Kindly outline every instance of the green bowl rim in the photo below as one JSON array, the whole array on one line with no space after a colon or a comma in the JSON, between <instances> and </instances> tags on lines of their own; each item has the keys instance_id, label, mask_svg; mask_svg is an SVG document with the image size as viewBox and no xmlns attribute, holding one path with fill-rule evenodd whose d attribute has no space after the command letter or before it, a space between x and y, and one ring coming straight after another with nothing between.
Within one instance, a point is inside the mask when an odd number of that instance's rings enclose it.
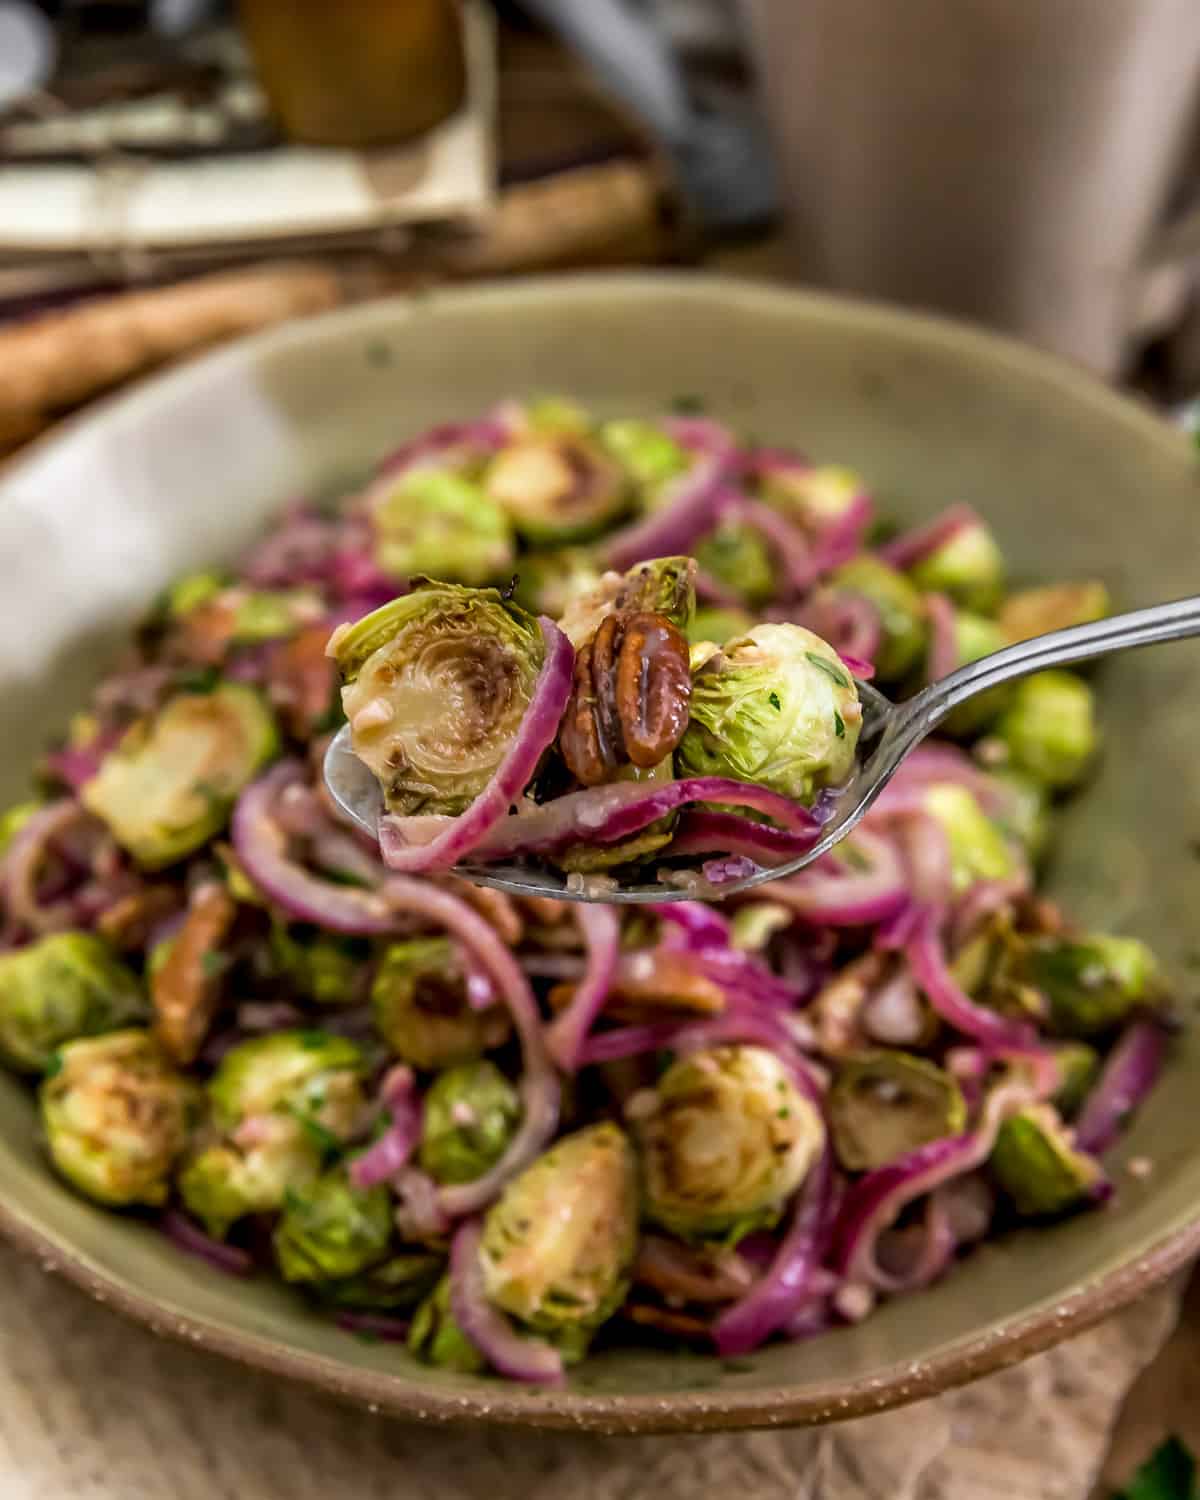
<instances>
[{"instance_id":1,"label":"green bowl rim","mask_svg":"<svg viewBox=\"0 0 1200 1500\"><path fill-rule=\"evenodd\" d=\"M951 1343L920 1360L887 1365L871 1375L768 1390L730 1388L631 1396L575 1391L534 1391L495 1380L466 1391L421 1387L411 1379L282 1346L277 1340L232 1328L219 1319L182 1314L148 1294L122 1284L81 1251L43 1229L20 1206L0 1200L0 1233L37 1258L45 1271L63 1275L89 1294L158 1333L266 1372L282 1375L368 1409L440 1425L493 1425L612 1434L696 1433L807 1424L854 1418L932 1396L1033 1355L1097 1323L1168 1278L1200 1250L1200 1208L1140 1254L1094 1277L1055 1301ZM242 363L259 351L282 352L311 338L314 330L370 328L384 309L417 317L426 312L467 310L499 303L518 317L523 305L683 295L781 309L916 338L927 347L948 348L991 362L1089 403L1147 440L1181 453L1188 440L1150 407L1115 391L1082 367L1002 336L944 318L864 300L704 273L614 271L498 282L397 296L338 309L266 330L104 398L57 426L0 469L0 494L44 453L119 412L134 420L140 407L175 400L198 376Z\"/></svg>"}]
</instances>

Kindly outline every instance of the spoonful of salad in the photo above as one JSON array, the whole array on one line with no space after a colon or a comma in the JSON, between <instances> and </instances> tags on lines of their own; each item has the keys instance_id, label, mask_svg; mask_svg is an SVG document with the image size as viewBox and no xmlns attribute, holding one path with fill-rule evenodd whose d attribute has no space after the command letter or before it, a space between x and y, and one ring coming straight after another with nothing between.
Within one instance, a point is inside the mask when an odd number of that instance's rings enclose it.
<instances>
[{"instance_id":1,"label":"spoonful of salad","mask_svg":"<svg viewBox=\"0 0 1200 1500\"><path fill-rule=\"evenodd\" d=\"M390 869L411 874L448 872L516 894L610 903L722 898L800 871L852 832L917 744L969 701L1018 677L1135 646L1200 634L1200 599L1184 600L1038 636L972 661L897 705L869 685L870 666L837 653L821 636L796 623L763 622L723 643L689 643L685 634L694 611L696 564L688 557L667 557L608 574L557 621L530 615L499 590L418 580L411 591L334 633L327 648L341 670L346 723L326 752L325 781L343 811L376 840Z\"/></svg>"}]
</instances>

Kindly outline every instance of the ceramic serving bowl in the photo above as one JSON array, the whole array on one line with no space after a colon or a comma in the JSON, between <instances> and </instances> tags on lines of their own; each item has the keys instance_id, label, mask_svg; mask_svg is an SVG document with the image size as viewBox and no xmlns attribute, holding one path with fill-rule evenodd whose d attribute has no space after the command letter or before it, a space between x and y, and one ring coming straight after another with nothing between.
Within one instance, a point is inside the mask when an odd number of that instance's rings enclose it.
<instances>
[{"instance_id":1,"label":"ceramic serving bowl","mask_svg":"<svg viewBox=\"0 0 1200 1500\"><path fill-rule=\"evenodd\" d=\"M1019 577L1104 576L1120 603L1134 606L1195 592L1200 464L1186 440L1154 416L1072 369L1023 348L946 323L861 304L701 277L624 275L468 290L356 308L258 337L144 385L75 422L0 479L0 800L16 799L42 737L62 726L132 618L175 573L234 554L285 498L338 486L403 437L447 416L472 414L503 395L563 390L604 412L655 412L686 395L756 436L860 467L885 507L909 521L963 499L987 515ZM833 1420L928 1395L1046 1347L1134 1298L1200 1248L1200 1151L1195 1150L1200 1041L1184 1036L1171 1070L1114 1156L1119 1193L1112 1208L989 1244L932 1290L887 1304L862 1325L737 1361L628 1348L596 1354L555 1393L417 1367L399 1347L349 1338L266 1278L240 1283L180 1254L150 1228L88 1205L52 1178L38 1150L30 1095L17 1081L0 1076L0 1226L47 1264L158 1330L396 1414L441 1422L486 1422L618 1432L699 1430ZM1160 950L1187 994L1188 972L1199 960L1200 648L1184 643L1121 658L1104 669L1102 702L1109 750L1097 783L1066 815L1050 885L1083 920L1144 936ZM1123 1170L1133 1155L1154 1163L1144 1179Z\"/></svg>"}]
</instances>

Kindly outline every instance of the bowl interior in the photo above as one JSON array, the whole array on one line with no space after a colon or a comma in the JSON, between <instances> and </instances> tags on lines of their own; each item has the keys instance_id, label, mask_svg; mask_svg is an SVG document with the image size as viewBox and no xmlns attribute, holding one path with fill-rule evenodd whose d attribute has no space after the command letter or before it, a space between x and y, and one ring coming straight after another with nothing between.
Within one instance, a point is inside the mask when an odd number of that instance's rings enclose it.
<instances>
[{"instance_id":1,"label":"bowl interior","mask_svg":"<svg viewBox=\"0 0 1200 1500\"><path fill-rule=\"evenodd\" d=\"M139 609L178 571L232 555L289 496L326 492L361 473L373 457L428 423L477 412L501 396L563 390L606 412L656 412L686 396L759 437L860 467L884 508L909 521L963 499L989 517L1018 577L1103 576L1122 605L1144 604L1192 592L1200 468L1182 437L1067 367L984 335L880 309L708 278L611 277L468 291L351 310L256 339L145 386L74 425L0 481L0 800L18 798L40 741L63 724ZM179 1255L146 1228L88 1206L50 1177L38 1153L29 1094L5 1075L0 1081L0 1220L44 1257L168 1331L411 1415L641 1430L825 1419L915 1396L1044 1344L1074 1322L1096 1316L1181 1258L1195 1236L1200 1157L1191 1149L1200 1046L1185 1037L1172 1070L1115 1156L1120 1192L1112 1209L990 1245L932 1291L888 1304L863 1325L728 1365L701 1356L612 1349L591 1359L563 1393L547 1394L415 1367L396 1346L362 1344L321 1321L281 1288L235 1282ZM1193 746L1200 648L1188 642L1114 660L1102 670L1108 753L1096 785L1067 812L1050 885L1084 921L1146 936L1186 986L1200 956L1191 918L1200 907L1200 763ZM1121 1170L1130 1155L1150 1156L1154 1174L1140 1182Z\"/></svg>"}]
</instances>

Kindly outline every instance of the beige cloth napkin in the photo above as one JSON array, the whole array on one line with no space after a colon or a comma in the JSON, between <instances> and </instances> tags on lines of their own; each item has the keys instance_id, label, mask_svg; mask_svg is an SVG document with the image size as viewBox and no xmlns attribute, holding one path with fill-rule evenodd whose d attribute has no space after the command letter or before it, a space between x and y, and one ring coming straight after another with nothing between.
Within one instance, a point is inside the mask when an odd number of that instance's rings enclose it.
<instances>
[{"instance_id":1,"label":"beige cloth napkin","mask_svg":"<svg viewBox=\"0 0 1200 1500\"><path fill-rule=\"evenodd\" d=\"M1139 1369L1157 1352L1175 1317L1176 1297L1165 1290L1059 1349L924 1405L823 1429L682 1438L604 1439L572 1435L421 1429L334 1404L295 1387L152 1336L6 1248L0 1251L0 1491L1 1500L377 1500L682 1500L710 1496L753 1496L755 1500L1085 1500L1095 1479L1120 1400Z\"/></svg>"}]
</instances>

